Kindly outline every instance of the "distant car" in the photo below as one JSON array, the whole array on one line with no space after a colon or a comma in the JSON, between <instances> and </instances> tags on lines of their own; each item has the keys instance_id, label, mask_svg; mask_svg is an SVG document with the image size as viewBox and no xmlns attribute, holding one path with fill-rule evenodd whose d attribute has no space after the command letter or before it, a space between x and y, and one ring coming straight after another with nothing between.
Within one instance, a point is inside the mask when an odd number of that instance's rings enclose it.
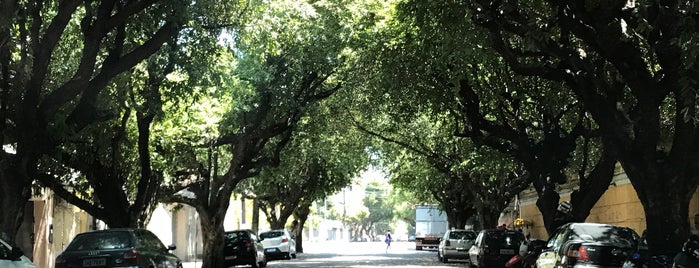
<instances>
[{"instance_id":1,"label":"distant car","mask_svg":"<svg viewBox=\"0 0 699 268\"><path fill-rule=\"evenodd\" d=\"M416 238L415 240L415 235L409 235L408 238L408 242L415 242Z\"/></svg>"},{"instance_id":2,"label":"distant car","mask_svg":"<svg viewBox=\"0 0 699 268\"><path fill-rule=\"evenodd\" d=\"M539 256L536 263L537 267L541 268L558 267L621 267L628 258L633 254L637 247L640 238L636 232L630 228L606 224L590 223L568 223L558 228L550 237L544 250Z\"/></svg>"},{"instance_id":3,"label":"distant car","mask_svg":"<svg viewBox=\"0 0 699 268\"><path fill-rule=\"evenodd\" d=\"M258 267L267 267L267 260L264 252L264 248L259 237L251 230L236 230L225 232L224 263L225 267L228 267L240 265L250 265L255 268Z\"/></svg>"},{"instance_id":4,"label":"distant car","mask_svg":"<svg viewBox=\"0 0 699 268\"><path fill-rule=\"evenodd\" d=\"M295 237L286 230L270 230L259 234L262 239L262 243L264 247L264 252L268 259L277 259L281 258L286 259L296 258L296 246Z\"/></svg>"},{"instance_id":5,"label":"distant car","mask_svg":"<svg viewBox=\"0 0 699 268\"><path fill-rule=\"evenodd\" d=\"M440 241L438 248L438 259L446 264L451 259L469 259L468 251L474 243L477 235L474 231L458 229L451 230L448 230Z\"/></svg>"},{"instance_id":6,"label":"distant car","mask_svg":"<svg viewBox=\"0 0 699 268\"><path fill-rule=\"evenodd\" d=\"M520 247L520 245L526 241L524 235L519 231L500 229L489 229L480 231L474 244L469 251L470 266L473 267L485 268L492 267L504 267L507 262L516 254L518 254Z\"/></svg>"},{"instance_id":7,"label":"distant car","mask_svg":"<svg viewBox=\"0 0 699 268\"><path fill-rule=\"evenodd\" d=\"M163 267L182 268L181 260L169 251L176 249L174 245L167 247L151 232L145 229L120 228L87 232L79 234L70 242L66 248L56 259L55 268L82 267L136 267L140 268Z\"/></svg>"},{"instance_id":8,"label":"distant car","mask_svg":"<svg viewBox=\"0 0 699 268\"><path fill-rule=\"evenodd\" d=\"M31 260L25 256L21 250L17 247L13 247L8 243L0 238L0 267L5 268L38 268L38 266L31 262Z\"/></svg>"}]
</instances>

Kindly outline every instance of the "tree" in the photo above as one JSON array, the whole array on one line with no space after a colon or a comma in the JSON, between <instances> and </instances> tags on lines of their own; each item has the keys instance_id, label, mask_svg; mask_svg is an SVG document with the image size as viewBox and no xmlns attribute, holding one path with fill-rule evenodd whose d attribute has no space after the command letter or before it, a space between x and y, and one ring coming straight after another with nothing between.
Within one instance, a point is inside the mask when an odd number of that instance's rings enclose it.
<instances>
[{"instance_id":1,"label":"tree","mask_svg":"<svg viewBox=\"0 0 699 268\"><path fill-rule=\"evenodd\" d=\"M389 222L394 218L393 205L393 200L388 200L389 191L379 182L374 181L369 183L365 188L365 196L362 201L368 212L362 223L362 227L365 233L370 234L374 231L373 236L381 233L389 228Z\"/></svg>"},{"instance_id":2,"label":"tree","mask_svg":"<svg viewBox=\"0 0 699 268\"><path fill-rule=\"evenodd\" d=\"M2 152L1 160L0 183L3 193L0 197L0 211L5 215L14 215L0 219L0 237L12 241L23 216L23 207L30 197L32 183L37 177L51 174L40 174L39 167L43 157L54 155L56 148L74 133L78 133L90 125L110 118L111 114L105 113L97 102L98 97L116 76L130 69L154 53L176 33L181 24L187 5L178 1L63 1L59 2L31 1L25 4L18 1L4 1L0 26L0 112L2 118L0 128L3 146L13 148ZM130 42L135 40L134 35L139 35L138 42Z\"/></svg>"},{"instance_id":3,"label":"tree","mask_svg":"<svg viewBox=\"0 0 699 268\"><path fill-rule=\"evenodd\" d=\"M335 108L342 105L341 100L332 97L322 103L308 110L308 116L301 120L292 140L282 153L282 161L279 166L266 168L261 174L247 181L245 186L238 187L237 191L250 194L250 198L256 199L267 216L268 221L272 229L280 229L285 227L289 217L294 215L296 225L292 226L297 238L296 242L297 252L303 252L302 237L301 231L310 212L310 207L314 201L328 197L350 184L352 179L364 168L369 160L363 144L351 126L343 123L337 113L344 110Z\"/></svg>"},{"instance_id":4,"label":"tree","mask_svg":"<svg viewBox=\"0 0 699 268\"><path fill-rule=\"evenodd\" d=\"M273 2L255 9L249 27L236 32L226 54L236 57L236 68L225 73L231 78L217 88L226 92L232 101L225 116L219 123L217 136L200 148L192 148L187 152L193 161L179 174L181 179L171 190L168 201L188 204L195 208L200 216L204 243L204 267L223 267L223 222L233 191L242 181L260 174L264 167L280 165L283 148L289 144L301 118L305 115L308 108L332 95L341 87L334 73L344 64L341 53L345 42L338 38L336 20L316 11L325 8L318 1L314 5L302 2Z\"/></svg>"},{"instance_id":5,"label":"tree","mask_svg":"<svg viewBox=\"0 0 699 268\"><path fill-rule=\"evenodd\" d=\"M504 178L515 178L513 191L532 183L539 196L537 204L544 217L547 230L552 231L567 220L558 220L562 214L557 211L559 196L555 189L557 185L570 181L570 177L578 176L583 187L573 196L575 208L575 221L582 221L607 188L613 176L615 159L609 150L604 150L604 157L599 157L601 144L597 139L585 146L581 146L584 140L595 138L593 127L579 102L559 83L517 75L504 64L493 50L484 48L482 40L484 35L466 18L466 10L457 2L408 1L398 5L394 28L387 30L388 47L381 47L382 56L374 60L382 67L376 71L382 76L378 80L386 88L392 102L400 103L401 112L411 114L416 111L446 114L454 119L454 123L440 125L452 128L456 136L465 138L478 145L484 145L518 161L525 170ZM407 99L415 98L420 93L430 93L428 98L423 98L429 103L406 107ZM573 159L575 154L588 157L584 160ZM584 153L576 152L583 149L590 150Z\"/></svg>"},{"instance_id":6,"label":"tree","mask_svg":"<svg viewBox=\"0 0 699 268\"><path fill-rule=\"evenodd\" d=\"M110 227L145 227L158 200L160 187L173 162L165 163L178 152L166 149L167 145L185 135L168 135L166 131L177 131L182 134L185 127L176 130L163 128L173 116L182 115L173 107L178 103L196 100L201 93L186 89L184 76L199 78L203 72L197 65L210 60L214 60L217 38L216 32L240 20L240 15L223 18L210 9L211 2L201 1L188 6L186 17L192 26L184 27L168 41L166 46L123 75L118 77L105 93L100 95L95 102L107 113L113 114L110 119L94 124L66 141L59 147L53 159L56 165L49 173L54 176L38 176L39 182L50 187L57 195L103 221ZM228 9L215 9L222 14L229 14L246 8L234 5ZM128 37L125 43L137 43L141 36L134 31ZM205 86L212 82L196 80L196 85ZM226 6L229 2L217 2ZM205 16L207 21L198 21ZM195 59L188 58L195 55Z\"/></svg>"},{"instance_id":7,"label":"tree","mask_svg":"<svg viewBox=\"0 0 699 268\"><path fill-rule=\"evenodd\" d=\"M611 3L586 2L514 1L504 2L474 1L464 6L470 10L473 21L488 31L492 46L517 73L563 82L568 86L599 126L602 135L609 143L634 187L644 208L650 251L655 254L672 254L678 251L689 233L688 204L699 183L698 129L695 121L697 117L696 70L696 46L691 37L696 34L696 8L693 2L629 1L618 1Z\"/></svg>"}]
</instances>

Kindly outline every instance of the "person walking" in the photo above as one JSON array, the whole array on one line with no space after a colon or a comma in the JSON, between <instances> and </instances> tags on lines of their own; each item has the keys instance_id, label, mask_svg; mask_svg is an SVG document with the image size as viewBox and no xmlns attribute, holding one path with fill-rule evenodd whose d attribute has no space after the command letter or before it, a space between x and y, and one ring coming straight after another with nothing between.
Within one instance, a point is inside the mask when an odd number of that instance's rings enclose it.
<instances>
[{"instance_id":1,"label":"person walking","mask_svg":"<svg viewBox=\"0 0 699 268\"><path fill-rule=\"evenodd\" d=\"M386 252L387 253L390 248L391 240L392 240L391 233L388 231L386 231L385 240L386 245L387 243Z\"/></svg>"}]
</instances>

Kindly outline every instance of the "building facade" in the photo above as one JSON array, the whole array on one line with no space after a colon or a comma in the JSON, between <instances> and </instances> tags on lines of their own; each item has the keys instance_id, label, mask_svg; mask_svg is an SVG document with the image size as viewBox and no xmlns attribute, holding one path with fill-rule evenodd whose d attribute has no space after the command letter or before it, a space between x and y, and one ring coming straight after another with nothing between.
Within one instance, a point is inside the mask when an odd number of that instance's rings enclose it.
<instances>
[{"instance_id":1,"label":"building facade","mask_svg":"<svg viewBox=\"0 0 699 268\"><path fill-rule=\"evenodd\" d=\"M622 226L630 227L640 234L646 229L645 214L641 203L633 187L628 178L619 165L617 163L617 168L610 186L590 212L586 222L592 222L612 224ZM532 238L544 239L548 239L548 235L545 229L542 216L536 205L537 195L532 188L520 194L519 200L513 209L512 213L525 220L526 225L522 228L525 234L530 234ZM689 211L689 221L692 232L697 233L699 228L699 196L696 192L690 202ZM569 201L571 192L574 190L573 185L577 185L577 181L573 181L567 185L560 186L559 193L561 197L560 202ZM501 223L512 224L511 219L517 217L508 215L502 218L511 220Z\"/></svg>"}]
</instances>

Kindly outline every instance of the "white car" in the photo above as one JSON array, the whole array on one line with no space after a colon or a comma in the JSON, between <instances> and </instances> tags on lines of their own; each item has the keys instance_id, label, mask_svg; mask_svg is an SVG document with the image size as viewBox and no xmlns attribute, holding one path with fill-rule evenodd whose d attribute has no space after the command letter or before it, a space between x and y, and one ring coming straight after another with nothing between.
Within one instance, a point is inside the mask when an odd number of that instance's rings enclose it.
<instances>
[{"instance_id":1,"label":"white car","mask_svg":"<svg viewBox=\"0 0 699 268\"><path fill-rule=\"evenodd\" d=\"M264 252L267 259L281 258L286 259L296 258L296 248L295 237L286 230L272 230L260 233L259 236L262 240L261 242L264 248Z\"/></svg>"},{"instance_id":2,"label":"white car","mask_svg":"<svg viewBox=\"0 0 699 268\"><path fill-rule=\"evenodd\" d=\"M468 252L471 247L474 243L477 235L475 231L456 229L448 230L440 241L438 249L438 259L446 264L451 259L464 259L470 262Z\"/></svg>"},{"instance_id":3,"label":"white car","mask_svg":"<svg viewBox=\"0 0 699 268\"><path fill-rule=\"evenodd\" d=\"M5 240L0 239L0 267L5 268L38 268L38 266L32 263L30 259L23 255L23 252L18 248L14 248L9 245Z\"/></svg>"}]
</instances>

